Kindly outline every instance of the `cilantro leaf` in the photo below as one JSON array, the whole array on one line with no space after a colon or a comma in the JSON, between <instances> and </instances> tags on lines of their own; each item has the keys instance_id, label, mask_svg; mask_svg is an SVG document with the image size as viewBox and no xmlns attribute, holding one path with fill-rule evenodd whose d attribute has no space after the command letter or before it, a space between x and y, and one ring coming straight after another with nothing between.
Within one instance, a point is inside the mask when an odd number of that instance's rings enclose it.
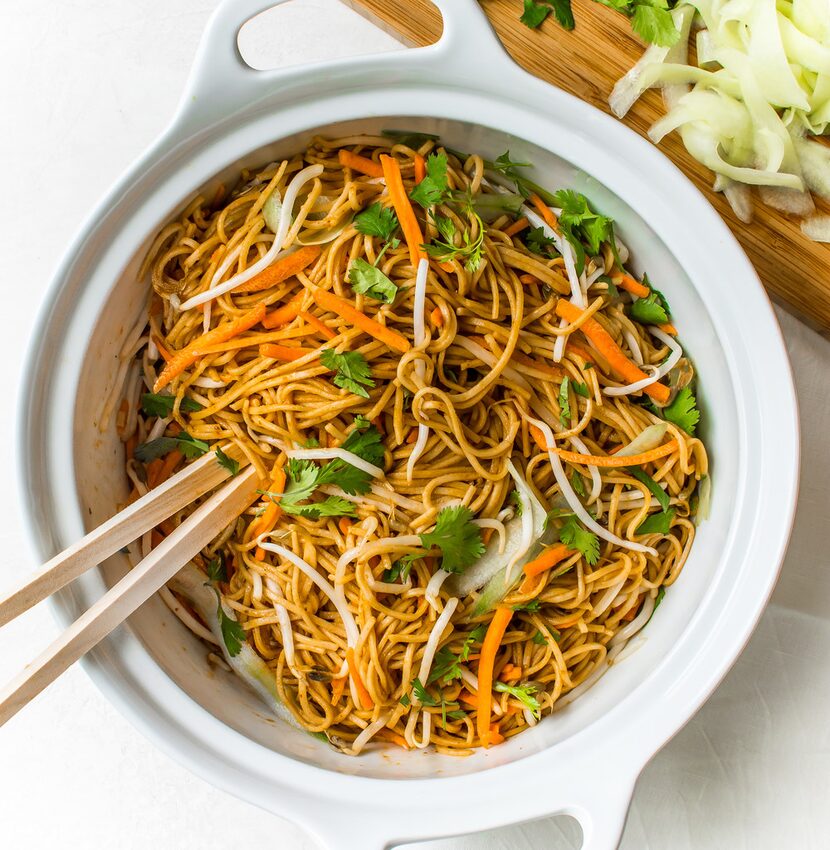
<instances>
[{"instance_id":1,"label":"cilantro leaf","mask_svg":"<svg viewBox=\"0 0 830 850\"><path fill-rule=\"evenodd\" d=\"M356 516L356 507L352 502L339 496L330 496L320 502L301 504L292 503L286 504L281 500L280 505L286 513L302 516L311 519L317 519L323 516Z\"/></svg>"},{"instance_id":2,"label":"cilantro leaf","mask_svg":"<svg viewBox=\"0 0 830 850\"><path fill-rule=\"evenodd\" d=\"M442 262L457 258L465 260L465 269L470 272L475 272L480 264L483 251L484 227L483 221L477 213L470 211L472 220L477 223L477 236L472 238L472 228L466 226L461 236L461 245L455 246L454 241L456 230L453 220L442 216L432 216L441 237L421 246L428 255Z\"/></svg>"},{"instance_id":3,"label":"cilantro leaf","mask_svg":"<svg viewBox=\"0 0 830 850\"><path fill-rule=\"evenodd\" d=\"M583 479L580 473L574 470L569 479L574 490L580 497L585 498L588 496L585 488Z\"/></svg>"},{"instance_id":4,"label":"cilantro leaf","mask_svg":"<svg viewBox=\"0 0 830 850\"><path fill-rule=\"evenodd\" d=\"M700 413L696 405L696 399L689 387L685 387L679 391L671 404L660 410L661 415L667 420L677 425L689 434L693 436L700 417Z\"/></svg>"},{"instance_id":5,"label":"cilantro leaf","mask_svg":"<svg viewBox=\"0 0 830 850\"><path fill-rule=\"evenodd\" d=\"M194 458L205 454L210 448L209 444L201 440L192 437L185 432L181 432L177 437L164 436L136 446L134 453L135 458L142 463L146 464L169 453L176 448L187 458Z\"/></svg>"},{"instance_id":6,"label":"cilantro leaf","mask_svg":"<svg viewBox=\"0 0 830 850\"><path fill-rule=\"evenodd\" d=\"M539 611L541 607L541 601L537 599L532 599L525 603L517 604L511 607L513 611L526 611L534 613Z\"/></svg>"},{"instance_id":7,"label":"cilantro leaf","mask_svg":"<svg viewBox=\"0 0 830 850\"><path fill-rule=\"evenodd\" d=\"M364 294L376 300L389 304L393 302L398 292L398 287L378 268L363 258L355 258L350 265L348 275L348 280L356 294Z\"/></svg>"},{"instance_id":8,"label":"cilantro leaf","mask_svg":"<svg viewBox=\"0 0 830 850\"><path fill-rule=\"evenodd\" d=\"M514 489L508 495L508 502L516 507L515 515L521 517L523 512L523 506L519 492Z\"/></svg>"},{"instance_id":9,"label":"cilantro leaf","mask_svg":"<svg viewBox=\"0 0 830 850\"><path fill-rule=\"evenodd\" d=\"M179 450L188 459L199 457L211 449L209 444L201 440L195 438L183 431L177 437Z\"/></svg>"},{"instance_id":10,"label":"cilantro leaf","mask_svg":"<svg viewBox=\"0 0 830 850\"><path fill-rule=\"evenodd\" d=\"M524 0L524 10L520 18L520 22L532 29L538 28L551 12L551 8L543 3L535 2L535 0Z\"/></svg>"},{"instance_id":11,"label":"cilantro leaf","mask_svg":"<svg viewBox=\"0 0 830 850\"><path fill-rule=\"evenodd\" d=\"M668 9L666 0L640 0L635 7L631 22L633 31L642 38L645 42L665 47L671 47L678 41L680 34Z\"/></svg>"},{"instance_id":12,"label":"cilantro leaf","mask_svg":"<svg viewBox=\"0 0 830 850\"><path fill-rule=\"evenodd\" d=\"M574 30L575 23L571 6L571 0L545 0L553 9L554 15L558 23L566 30Z\"/></svg>"},{"instance_id":13,"label":"cilantro leaf","mask_svg":"<svg viewBox=\"0 0 830 850\"><path fill-rule=\"evenodd\" d=\"M668 321L668 316L659 299L657 293L651 292L647 297L636 299L629 308L629 316L642 324L662 324Z\"/></svg>"},{"instance_id":14,"label":"cilantro leaf","mask_svg":"<svg viewBox=\"0 0 830 850\"><path fill-rule=\"evenodd\" d=\"M426 209L442 202L448 190L447 161L446 155L441 153L431 153L426 160L426 176L413 190L410 194L410 199Z\"/></svg>"},{"instance_id":15,"label":"cilantro leaf","mask_svg":"<svg viewBox=\"0 0 830 850\"><path fill-rule=\"evenodd\" d=\"M439 512L434 530L420 535L421 544L428 549L434 547L440 548L442 557L441 568L448 572L459 573L476 561L483 553L485 549L479 526L473 522L473 514L466 506L459 505L444 508Z\"/></svg>"},{"instance_id":16,"label":"cilantro leaf","mask_svg":"<svg viewBox=\"0 0 830 850\"><path fill-rule=\"evenodd\" d=\"M232 476L236 476L238 474L240 466L238 461L228 456L220 447L215 450L217 461L219 465L228 470Z\"/></svg>"},{"instance_id":17,"label":"cilantro leaf","mask_svg":"<svg viewBox=\"0 0 830 850\"><path fill-rule=\"evenodd\" d=\"M354 430L352 430L340 447L349 451L366 461L376 466L380 466L383 461L385 451L382 440L382 436L376 427L365 420L365 425L359 422L359 417L356 417Z\"/></svg>"},{"instance_id":18,"label":"cilantro leaf","mask_svg":"<svg viewBox=\"0 0 830 850\"><path fill-rule=\"evenodd\" d=\"M368 399L369 395L365 387L374 387L375 383L371 376L371 370L364 356L359 352L346 351L340 354L332 349L323 349L320 354L320 360L325 367L336 372L333 383L337 386L348 390L356 395Z\"/></svg>"},{"instance_id":19,"label":"cilantro leaf","mask_svg":"<svg viewBox=\"0 0 830 850\"><path fill-rule=\"evenodd\" d=\"M340 487L343 491L350 495L359 495L369 492L371 485L371 476L365 471L338 458L329 462L319 470L316 483L319 486L330 484Z\"/></svg>"},{"instance_id":20,"label":"cilantro leaf","mask_svg":"<svg viewBox=\"0 0 830 850\"><path fill-rule=\"evenodd\" d=\"M457 678L462 678L459 659L446 645L439 650L434 657L432 670L428 679L427 684L431 684L437 681L441 680L446 684Z\"/></svg>"},{"instance_id":21,"label":"cilantro leaf","mask_svg":"<svg viewBox=\"0 0 830 850\"><path fill-rule=\"evenodd\" d=\"M667 300L661 291L655 288L651 283L647 274L645 272L643 275L642 283L646 286L656 295L658 302L669 317L671 313L671 310L667 301Z\"/></svg>"},{"instance_id":22,"label":"cilantro leaf","mask_svg":"<svg viewBox=\"0 0 830 850\"><path fill-rule=\"evenodd\" d=\"M500 681L496 681L494 688L497 692L507 693L517 699L524 705L526 709L530 710L534 717L539 718L541 714L541 706L537 698L532 695L538 691L537 685L529 684L516 686L512 686Z\"/></svg>"},{"instance_id":23,"label":"cilantro leaf","mask_svg":"<svg viewBox=\"0 0 830 850\"><path fill-rule=\"evenodd\" d=\"M534 644L541 645L547 645L547 639L541 631L537 630L531 639Z\"/></svg>"},{"instance_id":24,"label":"cilantro leaf","mask_svg":"<svg viewBox=\"0 0 830 850\"><path fill-rule=\"evenodd\" d=\"M430 706L438 706L438 700L427 692L428 691L417 676L412 682L412 691L415 698L421 705Z\"/></svg>"},{"instance_id":25,"label":"cilantro leaf","mask_svg":"<svg viewBox=\"0 0 830 850\"><path fill-rule=\"evenodd\" d=\"M316 448L320 446L319 440L315 437L307 438L303 444L303 448Z\"/></svg>"},{"instance_id":26,"label":"cilantro leaf","mask_svg":"<svg viewBox=\"0 0 830 850\"><path fill-rule=\"evenodd\" d=\"M310 497L317 485L319 470L317 466L310 460L305 459L289 458L287 465L287 484L280 498L280 503L283 508L286 503L304 501Z\"/></svg>"},{"instance_id":27,"label":"cilantro leaf","mask_svg":"<svg viewBox=\"0 0 830 850\"><path fill-rule=\"evenodd\" d=\"M175 402L175 396L153 393L144 393L141 398L141 404L143 412L149 416L167 417L171 415L173 411ZM196 401L187 397L182 397L179 408L183 412L193 412L203 409L202 405Z\"/></svg>"},{"instance_id":28,"label":"cilantro leaf","mask_svg":"<svg viewBox=\"0 0 830 850\"><path fill-rule=\"evenodd\" d=\"M585 398L590 398L591 395L589 390L587 384L571 380L571 387L575 393ZM586 369L590 367L593 364L586 364Z\"/></svg>"},{"instance_id":29,"label":"cilantro leaf","mask_svg":"<svg viewBox=\"0 0 830 850\"><path fill-rule=\"evenodd\" d=\"M594 212L585 196L570 189L563 189L554 194L556 205L562 209L559 221L564 235L583 238L591 254L595 255L600 253L602 243L607 242L614 246L615 242L613 228L613 220Z\"/></svg>"},{"instance_id":30,"label":"cilantro leaf","mask_svg":"<svg viewBox=\"0 0 830 850\"><path fill-rule=\"evenodd\" d=\"M659 513L649 515L638 527L635 533L639 535L658 533L664 535L668 534L676 513L675 508L670 508Z\"/></svg>"},{"instance_id":31,"label":"cilantro leaf","mask_svg":"<svg viewBox=\"0 0 830 850\"><path fill-rule=\"evenodd\" d=\"M653 616L655 611L662 601L665 595L666 591L664 586L661 586L659 589L654 602L654 606L650 615L644 626L648 624Z\"/></svg>"},{"instance_id":32,"label":"cilantro leaf","mask_svg":"<svg viewBox=\"0 0 830 850\"><path fill-rule=\"evenodd\" d=\"M224 557L221 552L208 562L207 567L207 573L208 577L211 582L217 582L221 581L226 582L228 579Z\"/></svg>"},{"instance_id":33,"label":"cilantro leaf","mask_svg":"<svg viewBox=\"0 0 830 850\"><path fill-rule=\"evenodd\" d=\"M532 163L515 161L511 160L509 149L497 157L493 163L494 169L504 174L509 175L512 169L520 167L530 167Z\"/></svg>"},{"instance_id":34,"label":"cilantro leaf","mask_svg":"<svg viewBox=\"0 0 830 850\"><path fill-rule=\"evenodd\" d=\"M466 637L459 656L461 661L468 661L473 645L482 643L487 631L487 625L481 624L471 631Z\"/></svg>"},{"instance_id":35,"label":"cilantro leaf","mask_svg":"<svg viewBox=\"0 0 830 850\"><path fill-rule=\"evenodd\" d=\"M417 551L403 556L395 561L390 568L384 572L383 580L387 582L394 582L400 580L403 584L408 579L413 563L417 560L423 557L426 553L421 551Z\"/></svg>"},{"instance_id":36,"label":"cilantro leaf","mask_svg":"<svg viewBox=\"0 0 830 850\"><path fill-rule=\"evenodd\" d=\"M589 565L594 565L599 560L599 541L596 535L583 527L573 513L565 521L559 531L559 541L567 546L580 552Z\"/></svg>"},{"instance_id":37,"label":"cilantro leaf","mask_svg":"<svg viewBox=\"0 0 830 850\"><path fill-rule=\"evenodd\" d=\"M571 410L569 401L568 388L570 381L569 377L564 377L560 386L558 397L558 401L560 408L560 420L564 426L568 426L571 418Z\"/></svg>"},{"instance_id":38,"label":"cilantro leaf","mask_svg":"<svg viewBox=\"0 0 830 850\"><path fill-rule=\"evenodd\" d=\"M217 614L224 643L229 655L233 658L240 653L242 646L246 641L246 634L244 629L239 622L225 613L220 596L218 603Z\"/></svg>"},{"instance_id":39,"label":"cilantro leaf","mask_svg":"<svg viewBox=\"0 0 830 850\"><path fill-rule=\"evenodd\" d=\"M545 229L540 226L535 228L525 231L524 244L531 252L545 256L556 256L555 242L552 238L545 235Z\"/></svg>"},{"instance_id":40,"label":"cilantro leaf","mask_svg":"<svg viewBox=\"0 0 830 850\"><path fill-rule=\"evenodd\" d=\"M390 241L399 224L395 211L390 207L384 207L380 202L376 202L355 217L354 226L357 231L366 235L375 236L386 242Z\"/></svg>"},{"instance_id":41,"label":"cilantro leaf","mask_svg":"<svg viewBox=\"0 0 830 850\"><path fill-rule=\"evenodd\" d=\"M669 509L670 502L670 497L667 491L660 487L658 483L647 473L639 466L627 467L627 471L635 478L645 485L654 496L664 512Z\"/></svg>"}]
</instances>

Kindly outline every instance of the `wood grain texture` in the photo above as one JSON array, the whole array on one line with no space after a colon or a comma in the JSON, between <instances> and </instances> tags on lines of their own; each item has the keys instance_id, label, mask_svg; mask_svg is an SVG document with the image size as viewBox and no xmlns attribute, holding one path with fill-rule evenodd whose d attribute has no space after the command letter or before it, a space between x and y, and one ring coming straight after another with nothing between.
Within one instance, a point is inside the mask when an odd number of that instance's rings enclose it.
<instances>
[{"instance_id":1,"label":"wood grain texture","mask_svg":"<svg viewBox=\"0 0 830 850\"><path fill-rule=\"evenodd\" d=\"M510 55L528 71L609 113L607 98L617 80L641 56L644 47L632 34L628 22L620 15L589 0L574 0L576 30L565 32L550 18L535 32L520 24L521 0L483 0L481 4ZM830 245L810 242L800 231L798 221L756 202L755 219L749 226L738 221L722 194L711 191L712 174L687 153L677 134L671 134L659 146L705 194L742 244L771 296L824 333L830 332ZM352 7L411 45L431 44L439 38L442 26L439 11L427 0L345 0ZM644 137L649 126L664 113L660 92L646 92L623 121ZM830 204L818 204L820 212L830 212Z\"/></svg>"}]
</instances>

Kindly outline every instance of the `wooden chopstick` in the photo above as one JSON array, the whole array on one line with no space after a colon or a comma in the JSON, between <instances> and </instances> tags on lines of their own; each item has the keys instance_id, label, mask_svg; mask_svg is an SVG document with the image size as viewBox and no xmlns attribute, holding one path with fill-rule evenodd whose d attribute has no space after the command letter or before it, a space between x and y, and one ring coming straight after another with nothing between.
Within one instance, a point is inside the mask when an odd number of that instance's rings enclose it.
<instances>
[{"instance_id":1,"label":"wooden chopstick","mask_svg":"<svg viewBox=\"0 0 830 850\"><path fill-rule=\"evenodd\" d=\"M255 467L248 466L199 507L147 556L71 625L33 662L4 688L0 689L0 725L2 725L72 664L98 643L168 581L191 559L252 503L255 497L259 481ZM146 523L141 522L136 527L147 528Z\"/></svg>"},{"instance_id":2,"label":"wooden chopstick","mask_svg":"<svg viewBox=\"0 0 830 850\"><path fill-rule=\"evenodd\" d=\"M218 463L215 452L211 451L140 498L46 563L32 576L26 577L20 584L0 598L0 626L2 626L108 557L218 485L230 475L229 471ZM226 452L240 463L247 463L247 459L229 447Z\"/></svg>"}]
</instances>

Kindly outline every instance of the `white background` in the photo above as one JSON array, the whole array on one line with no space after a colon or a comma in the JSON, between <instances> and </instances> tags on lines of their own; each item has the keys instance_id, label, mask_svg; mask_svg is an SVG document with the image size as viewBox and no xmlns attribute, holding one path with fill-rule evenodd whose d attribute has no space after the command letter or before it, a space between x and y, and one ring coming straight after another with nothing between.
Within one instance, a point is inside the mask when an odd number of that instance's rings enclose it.
<instances>
[{"instance_id":1,"label":"white background","mask_svg":"<svg viewBox=\"0 0 830 850\"><path fill-rule=\"evenodd\" d=\"M22 359L34 317L59 255L91 206L171 118L202 28L215 3L210 0L52 0L48 2L0 1L0 157L4 177L0 208L0 273L4 384L0 398L0 589L32 567L22 546L21 520L14 495L13 415ZM766 850L830 847L830 550L826 544L830 503L830 345L786 315L780 313L798 382L804 434L800 507L793 541L775 597L746 652L706 706L644 771L637 788L622 848ZM213 789L154 749L105 702L80 670L73 669L0 731L0 847L153 849L236 848L253 844L285 850L311 850L313 843L291 824ZM277 65L398 47L395 42L334 0L294 0L244 32L244 42L263 64ZM428 845L441 850L579 847L578 829L564 818ZM0 632L0 681L7 679L52 638L56 630L43 604Z\"/></svg>"}]
</instances>

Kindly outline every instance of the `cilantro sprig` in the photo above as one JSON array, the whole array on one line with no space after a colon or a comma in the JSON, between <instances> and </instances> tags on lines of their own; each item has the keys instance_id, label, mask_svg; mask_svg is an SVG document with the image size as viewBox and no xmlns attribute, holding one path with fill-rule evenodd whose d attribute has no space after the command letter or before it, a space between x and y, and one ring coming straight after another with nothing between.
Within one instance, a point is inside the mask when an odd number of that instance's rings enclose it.
<instances>
[{"instance_id":1,"label":"cilantro sprig","mask_svg":"<svg viewBox=\"0 0 830 850\"><path fill-rule=\"evenodd\" d=\"M439 681L445 684L462 677L460 665L468 660L474 645L483 641L486 633L486 626L480 624L466 636L458 654L454 653L449 646L445 646L438 650L434 658L431 672L427 684Z\"/></svg>"},{"instance_id":2,"label":"cilantro sprig","mask_svg":"<svg viewBox=\"0 0 830 850\"><path fill-rule=\"evenodd\" d=\"M447 156L442 153L432 153L426 159L426 174L423 180L417 184L410 194L410 199L425 209L432 207L443 202L448 193Z\"/></svg>"},{"instance_id":3,"label":"cilantro sprig","mask_svg":"<svg viewBox=\"0 0 830 850\"><path fill-rule=\"evenodd\" d=\"M431 532L420 534L421 543L426 549L439 548L442 556L441 568L450 573L461 573L481 556L485 549L480 527L473 522L473 514L466 506L458 505L444 508L439 512L435 527Z\"/></svg>"},{"instance_id":4,"label":"cilantro sprig","mask_svg":"<svg viewBox=\"0 0 830 850\"><path fill-rule=\"evenodd\" d=\"M541 706L538 700L534 695L538 690L537 686L530 683L523 685L512 686L498 680L495 684L494 689L498 692L506 693L515 698L538 719L541 714Z\"/></svg>"},{"instance_id":5,"label":"cilantro sprig","mask_svg":"<svg viewBox=\"0 0 830 850\"><path fill-rule=\"evenodd\" d=\"M219 621L222 638L228 653L232 657L237 656L241 651L242 647L246 641L246 632L239 622L225 613L221 597L217 591L217 617Z\"/></svg>"},{"instance_id":6,"label":"cilantro sprig","mask_svg":"<svg viewBox=\"0 0 830 850\"><path fill-rule=\"evenodd\" d=\"M575 515L571 514L565 520L559 531L559 541L572 549L579 551L589 565L593 565L598 561L600 549L597 535L584 528Z\"/></svg>"},{"instance_id":7,"label":"cilantro sprig","mask_svg":"<svg viewBox=\"0 0 830 850\"><path fill-rule=\"evenodd\" d=\"M636 531L637 535L656 534L667 535L674 520L676 512L674 508L669 508L658 513L649 515L638 527Z\"/></svg>"},{"instance_id":8,"label":"cilantro sprig","mask_svg":"<svg viewBox=\"0 0 830 850\"><path fill-rule=\"evenodd\" d=\"M166 435L136 446L134 453L136 459L145 464L163 456L177 448L185 458L191 459L198 457L210 450L209 444L191 436L184 431L174 437Z\"/></svg>"},{"instance_id":9,"label":"cilantro sprig","mask_svg":"<svg viewBox=\"0 0 830 850\"><path fill-rule=\"evenodd\" d=\"M360 233L377 237L385 243L391 241L399 225L396 213L391 207L384 207L380 202L376 202L355 217L354 221L355 229Z\"/></svg>"},{"instance_id":10,"label":"cilantro sprig","mask_svg":"<svg viewBox=\"0 0 830 850\"><path fill-rule=\"evenodd\" d=\"M455 238L457 231L454 222L448 217L437 215L431 216L441 238L421 246L427 254L440 262L444 262L457 258L464 261L464 266L467 271L474 272L479 268L483 251L484 227L482 219L477 212L470 210L471 222L470 227L465 227L460 235L460 245L455 245ZM472 236L474 222L476 226L476 237Z\"/></svg>"},{"instance_id":11,"label":"cilantro sprig","mask_svg":"<svg viewBox=\"0 0 830 850\"><path fill-rule=\"evenodd\" d=\"M561 208L559 224L563 234L575 250L577 271L581 273L585 260L584 242L592 256L599 254L603 243L608 242L616 252L613 220L592 210L587 198L583 195L571 189L563 189L554 193L554 205Z\"/></svg>"},{"instance_id":12,"label":"cilantro sprig","mask_svg":"<svg viewBox=\"0 0 830 850\"><path fill-rule=\"evenodd\" d=\"M571 410L569 400L568 387L569 389L570 380L568 376L564 377L560 386L558 397L558 401L560 408L560 421L565 426L569 425L571 417Z\"/></svg>"},{"instance_id":13,"label":"cilantro sprig","mask_svg":"<svg viewBox=\"0 0 830 850\"><path fill-rule=\"evenodd\" d=\"M144 393L141 398L141 405L144 413L149 416L167 417L171 415L173 411L176 398L172 395L153 393ZM179 409L182 412L194 412L202 409L203 407L200 403L188 397L183 397L180 402Z\"/></svg>"},{"instance_id":14,"label":"cilantro sprig","mask_svg":"<svg viewBox=\"0 0 830 850\"><path fill-rule=\"evenodd\" d=\"M358 257L351 262L348 273L348 281L356 294L364 294L383 303L391 304L397 296L398 288L394 282L376 266L369 263L366 259Z\"/></svg>"},{"instance_id":15,"label":"cilantro sprig","mask_svg":"<svg viewBox=\"0 0 830 850\"><path fill-rule=\"evenodd\" d=\"M332 349L323 349L320 354L321 363L327 368L336 372L333 382L337 386L348 390L358 396L368 399L369 395L366 387L374 388L375 382L371 376L371 368L362 353L348 351L339 353Z\"/></svg>"},{"instance_id":16,"label":"cilantro sprig","mask_svg":"<svg viewBox=\"0 0 830 850\"><path fill-rule=\"evenodd\" d=\"M668 321L668 315L657 292L653 291L644 298L639 298L634 301L629 308L628 313L631 318L643 324L650 324L657 325L662 324Z\"/></svg>"},{"instance_id":17,"label":"cilantro sprig","mask_svg":"<svg viewBox=\"0 0 830 850\"><path fill-rule=\"evenodd\" d=\"M693 436L700 419L700 412L697 407L696 399L691 389L687 386L680 390L672 402L658 411L667 420L677 425L689 434Z\"/></svg>"}]
</instances>

